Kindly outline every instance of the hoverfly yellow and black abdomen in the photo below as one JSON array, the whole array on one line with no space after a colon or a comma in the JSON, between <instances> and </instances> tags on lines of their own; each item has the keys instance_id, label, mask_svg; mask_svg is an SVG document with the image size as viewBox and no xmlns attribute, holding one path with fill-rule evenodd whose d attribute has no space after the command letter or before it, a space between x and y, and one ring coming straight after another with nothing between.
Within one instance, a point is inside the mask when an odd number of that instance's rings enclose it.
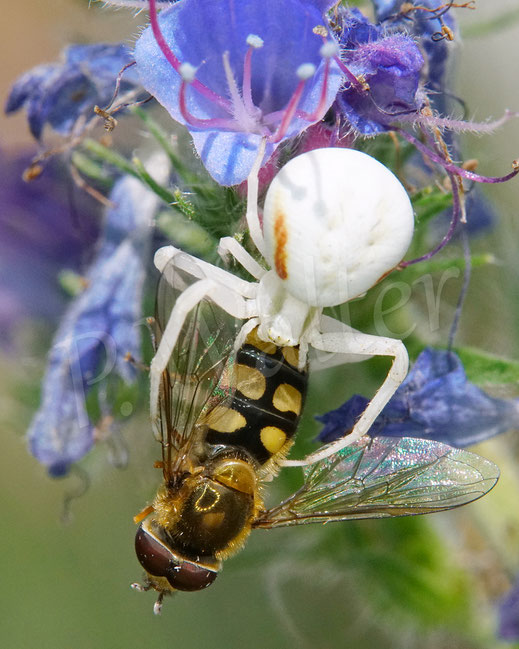
<instances>
[{"instance_id":1,"label":"hoverfly yellow and black abdomen","mask_svg":"<svg viewBox=\"0 0 519 649\"><path fill-rule=\"evenodd\" d=\"M206 438L207 445L224 446L243 449L260 467L280 456L284 457L291 446L300 418L307 390L307 371L298 369L299 351L297 347L278 347L272 343L259 340L256 329L251 332L237 353L234 368L234 394L229 403L215 408L208 413L204 422L208 428Z\"/></svg>"}]
</instances>

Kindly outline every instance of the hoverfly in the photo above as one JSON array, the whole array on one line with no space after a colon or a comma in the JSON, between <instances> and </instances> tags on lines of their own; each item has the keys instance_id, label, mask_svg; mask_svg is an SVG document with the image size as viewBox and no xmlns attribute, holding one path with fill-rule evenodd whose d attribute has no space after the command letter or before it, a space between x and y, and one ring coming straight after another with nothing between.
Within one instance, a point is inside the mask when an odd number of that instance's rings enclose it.
<instances>
[{"instance_id":1,"label":"hoverfly","mask_svg":"<svg viewBox=\"0 0 519 649\"><path fill-rule=\"evenodd\" d=\"M333 455L304 468L303 486L277 506L266 510L262 498L263 483L276 475L292 444L305 399L308 368L298 369L298 347L280 347L259 339L256 328L249 332L243 344L236 349L237 324L230 316L205 297L185 319L161 384L159 438L163 458L158 464L164 479L152 504L134 518L139 524L135 541L136 554L145 572L145 585L131 584L136 590L155 590L159 593L153 612L160 613L163 597L176 591L199 591L214 582L224 560L239 550L252 530L302 524L432 513L463 505L483 496L495 485L499 471L494 464L478 455L424 439L371 438L367 435ZM181 293L193 283L193 275L170 263L165 267L158 286L155 323L156 343L164 336L171 309ZM182 262L190 264L186 254Z\"/></svg>"}]
</instances>

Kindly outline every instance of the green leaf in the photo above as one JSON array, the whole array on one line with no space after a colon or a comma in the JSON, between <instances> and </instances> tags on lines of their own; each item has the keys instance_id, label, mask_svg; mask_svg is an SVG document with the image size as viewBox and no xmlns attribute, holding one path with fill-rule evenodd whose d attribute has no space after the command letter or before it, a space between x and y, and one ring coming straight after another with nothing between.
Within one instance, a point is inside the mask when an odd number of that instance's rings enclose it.
<instances>
[{"instance_id":1,"label":"green leaf","mask_svg":"<svg viewBox=\"0 0 519 649\"><path fill-rule=\"evenodd\" d=\"M447 259L438 259L435 257L429 260L418 263L407 267L401 270L401 278L407 282L411 283L416 279L426 274L439 273L455 268L460 270L464 270L466 263L464 257L459 257ZM494 255L489 253L471 255L471 268L476 268L496 263L496 259ZM397 275L391 275L392 279L394 280Z\"/></svg>"},{"instance_id":2,"label":"green leaf","mask_svg":"<svg viewBox=\"0 0 519 649\"><path fill-rule=\"evenodd\" d=\"M106 175L106 171L103 166L94 161L90 156L86 155L78 150L75 150L72 155L72 162L81 174L102 185L103 187L110 188L113 183L113 179Z\"/></svg>"},{"instance_id":3,"label":"green leaf","mask_svg":"<svg viewBox=\"0 0 519 649\"><path fill-rule=\"evenodd\" d=\"M140 159L135 156L132 161L139 178L146 185L160 198L169 205L175 201L175 196L167 189L163 187L153 179L151 175L148 173Z\"/></svg>"},{"instance_id":4,"label":"green leaf","mask_svg":"<svg viewBox=\"0 0 519 649\"><path fill-rule=\"evenodd\" d=\"M441 189L434 186L430 186L421 190L411 198L416 214L416 221L417 225L422 226L428 222L433 218L451 206L452 202L452 194L443 192Z\"/></svg>"},{"instance_id":5,"label":"green leaf","mask_svg":"<svg viewBox=\"0 0 519 649\"><path fill-rule=\"evenodd\" d=\"M511 383L519 381L519 361L497 357L491 354L469 347L456 347L454 350L459 356L462 361L469 380L477 384L502 384Z\"/></svg>"},{"instance_id":6,"label":"green leaf","mask_svg":"<svg viewBox=\"0 0 519 649\"><path fill-rule=\"evenodd\" d=\"M130 161L113 150L90 138L86 138L82 144L83 148L99 160L101 160L139 179L139 175Z\"/></svg>"},{"instance_id":7,"label":"green leaf","mask_svg":"<svg viewBox=\"0 0 519 649\"><path fill-rule=\"evenodd\" d=\"M173 168L178 174L187 184L191 184L197 182L197 175L191 172L182 161L174 147L169 136L162 128L152 117L149 111L146 111L136 106L131 109L134 114L141 119L151 134L163 149L167 155Z\"/></svg>"},{"instance_id":8,"label":"green leaf","mask_svg":"<svg viewBox=\"0 0 519 649\"><path fill-rule=\"evenodd\" d=\"M466 26L462 28L462 34L463 38L480 38L491 34L494 35L500 31L513 27L519 20L519 9L511 9L510 11L505 11L494 17L486 21L477 23L474 25Z\"/></svg>"},{"instance_id":9,"label":"green leaf","mask_svg":"<svg viewBox=\"0 0 519 649\"><path fill-rule=\"evenodd\" d=\"M209 235L205 229L195 222L188 219L184 214L176 210L170 210L168 211L163 211L157 216L156 223L157 227L171 240L182 249L207 259L213 255L217 245L217 240Z\"/></svg>"}]
</instances>

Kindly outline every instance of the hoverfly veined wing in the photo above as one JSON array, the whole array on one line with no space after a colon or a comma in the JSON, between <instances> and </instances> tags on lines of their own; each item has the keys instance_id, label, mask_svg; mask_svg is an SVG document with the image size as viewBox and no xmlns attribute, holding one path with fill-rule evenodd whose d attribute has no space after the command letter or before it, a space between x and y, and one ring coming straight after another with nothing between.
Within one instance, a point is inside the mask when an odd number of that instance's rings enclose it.
<instances>
[{"instance_id":1,"label":"hoverfly veined wing","mask_svg":"<svg viewBox=\"0 0 519 649\"><path fill-rule=\"evenodd\" d=\"M207 298L194 307L186 317L162 380L160 411L162 441L167 450L165 457L165 475L171 466L171 459L179 448L188 453L190 441L196 430L196 423L202 411L210 399L215 403L230 396L231 391L222 376L231 363L230 358L238 329L238 322ZM166 265L159 280L156 302L155 327L156 343L159 344L178 296L187 288L203 277L200 268L190 256L180 253Z\"/></svg>"},{"instance_id":2,"label":"hoverfly veined wing","mask_svg":"<svg viewBox=\"0 0 519 649\"><path fill-rule=\"evenodd\" d=\"M476 500L488 492L497 482L499 470L493 463L475 454L437 442L420 439L364 436L354 444L319 462L304 468L304 484L299 490L279 505L259 515L253 526L268 528L306 523L400 516L431 513L454 508Z\"/></svg>"}]
</instances>

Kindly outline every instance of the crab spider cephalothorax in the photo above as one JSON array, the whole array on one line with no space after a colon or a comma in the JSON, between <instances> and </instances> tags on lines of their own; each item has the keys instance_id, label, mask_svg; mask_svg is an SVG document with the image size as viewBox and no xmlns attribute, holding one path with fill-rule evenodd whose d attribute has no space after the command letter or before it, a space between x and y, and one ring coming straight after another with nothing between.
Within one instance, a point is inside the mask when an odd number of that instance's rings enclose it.
<instances>
[{"instance_id":1,"label":"crab spider cephalothorax","mask_svg":"<svg viewBox=\"0 0 519 649\"><path fill-rule=\"evenodd\" d=\"M355 150L340 148L325 148L302 154L285 165L272 181L266 196L261 230L257 208L257 176L261 152L248 180L247 219L252 238L271 270L266 270L233 238L227 237L220 240L219 253L223 258L231 254L257 281L248 282L222 269L190 256L171 246L159 249L155 256L155 265L161 273L168 263L193 276L194 282L181 293L175 304L150 368L152 422L156 431L161 374L166 367L186 316L202 300L208 298L229 314L244 321L236 341L236 349L243 343L247 334L257 326L259 338L282 346L300 345L300 362L303 366L312 349L320 354L314 359L310 353L311 368L317 369L360 360L379 355L393 357L393 363L385 380L349 434L301 460L283 460L282 465L307 465L331 455L364 435L405 377L408 369L408 355L402 341L362 333L322 313L323 307L340 305L363 294L402 260L412 238L414 221L411 203L401 183L387 168L370 156Z\"/></svg>"}]
</instances>

